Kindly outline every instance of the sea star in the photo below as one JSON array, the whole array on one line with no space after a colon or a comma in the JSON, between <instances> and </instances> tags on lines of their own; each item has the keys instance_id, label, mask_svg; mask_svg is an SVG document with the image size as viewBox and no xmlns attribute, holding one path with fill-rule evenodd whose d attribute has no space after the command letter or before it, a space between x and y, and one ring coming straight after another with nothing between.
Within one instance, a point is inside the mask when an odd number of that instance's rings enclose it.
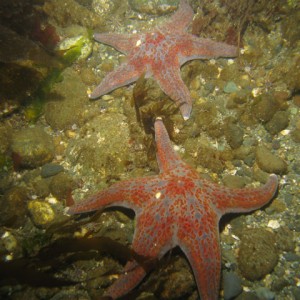
<instances>
[{"instance_id":1,"label":"sea star","mask_svg":"<svg viewBox=\"0 0 300 300\"><path fill-rule=\"evenodd\" d=\"M165 25L158 27L152 32L141 34L128 34L106 33L94 35L95 40L113 47L119 51L127 55L127 62L123 63L115 70L109 73L89 96L90 98L94 99L110 92L115 89L136 81L144 73L146 78L153 76L160 86L163 91L174 100L176 104L180 109L182 115L185 120L190 117L192 106L192 102L189 91L180 76L180 66L189 60L200 59L207 59L221 57L234 57L237 53L237 47L208 39L200 38L186 32L187 28L193 17L193 10L185 0L181 0L177 11Z\"/></svg>"},{"instance_id":2,"label":"sea star","mask_svg":"<svg viewBox=\"0 0 300 300\"><path fill-rule=\"evenodd\" d=\"M123 206L134 210L136 218L136 226L132 244L132 248L135 253L150 260L159 259L168 251L176 246L180 247L190 262L198 288L202 300L213 300L218 299L221 263L219 240L218 223L222 215L233 212L246 212L257 209L269 202L276 192L278 183L276 175L270 175L268 182L260 188L230 189L200 178L197 172L181 160L178 154L174 151L166 129L161 119L156 119L155 124L155 136L157 147L157 158L160 171L160 175L128 180L117 183L82 202L70 207L67 213L75 214L97 210L111 206ZM147 268L134 257L126 264L124 274L117 279L108 290L106 295L114 299L122 296L130 291L143 279L147 272Z\"/></svg>"}]
</instances>

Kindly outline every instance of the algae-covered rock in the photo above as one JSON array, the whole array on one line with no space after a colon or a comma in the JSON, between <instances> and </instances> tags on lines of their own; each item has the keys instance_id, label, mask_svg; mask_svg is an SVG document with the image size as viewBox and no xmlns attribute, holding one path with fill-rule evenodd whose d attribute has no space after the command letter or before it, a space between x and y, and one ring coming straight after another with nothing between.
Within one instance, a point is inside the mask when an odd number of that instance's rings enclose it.
<instances>
[{"instance_id":1,"label":"algae-covered rock","mask_svg":"<svg viewBox=\"0 0 300 300\"><path fill-rule=\"evenodd\" d=\"M231 120L227 120L227 121L225 124L224 129L225 137L228 143L232 149L235 149L241 146L243 142L243 138L244 132L242 128L236 124Z\"/></svg>"},{"instance_id":2,"label":"algae-covered rock","mask_svg":"<svg viewBox=\"0 0 300 300\"><path fill-rule=\"evenodd\" d=\"M28 128L17 131L13 134L12 141L11 149L13 153L14 161L16 167L23 167L34 168L43 165L48 162L52 160L54 156L54 149L53 140L51 136L45 132L42 128L38 127Z\"/></svg>"},{"instance_id":3,"label":"algae-covered rock","mask_svg":"<svg viewBox=\"0 0 300 300\"><path fill-rule=\"evenodd\" d=\"M260 169L266 172L270 173L281 174L285 174L287 171L287 163L280 157L272 153L266 146L262 145L261 145L257 147L256 152L256 161Z\"/></svg>"},{"instance_id":4,"label":"algae-covered rock","mask_svg":"<svg viewBox=\"0 0 300 300\"><path fill-rule=\"evenodd\" d=\"M253 104L251 108L251 112L254 117L260 121L264 123L270 121L273 116L276 112L278 108L278 105L274 99L269 95L262 95L255 99Z\"/></svg>"},{"instance_id":5,"label":"algae-covered rock","mask_svg":"<svg viewBox=\"0 0 300 300\"><path fill-rule=\"evenodd\" d=\"M242 233L241 240L241 244L238 256L238 261L239 267L244 277L250 280L257 280L263 277L271 272L275 267L278 261L278 252L275 245L275 235L271 232L264 229L249 229Z\"/></svg>"},{"instance_id":6,"label":"algae-covered rock","mask_svg":"<svg viewBox=\"0 0 300 300\"><path fill-rule=\"evenodd\" d=\"M274 135L277 134L284 129L289 125L289 113L285 111L277 111L269 122L265 124L265 127L269 133Z\"/></svg>"},{"instance_id":7,"label":"algae-covered rock","mask_svg":"<svg viewBox=\"0 0 300 300\"><path fill-rule=\"evenodd\" d=\"M46 227L50 225L53 221L55 218L55 213L53 209L49 203L45 201L37 200L33 200L29 202L28 203L28 209L32 220L34 224L38 227Z\"/></svg>"}]
</instances>

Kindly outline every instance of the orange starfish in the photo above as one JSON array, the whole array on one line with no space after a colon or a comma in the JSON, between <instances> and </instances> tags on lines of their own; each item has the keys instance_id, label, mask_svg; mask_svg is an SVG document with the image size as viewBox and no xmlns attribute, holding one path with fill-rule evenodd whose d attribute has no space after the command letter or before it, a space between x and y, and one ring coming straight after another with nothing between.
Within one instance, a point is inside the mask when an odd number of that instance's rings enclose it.
<instances>
[{"instance_id":1,"label":"orange starfish","mask_svg":"<svg viewBox=\"0 0 300 300\"><path fill-rule=\"evenodd\" d=\"M159 259L168 251L176 246L180 247L190 262L198 288L202 300L218 300L221 263L218 224L221 217L226 213L251 211L259 208L269 202L276 192L278 183L276 175L271 175L268 182L262 187L250 189L230 189L202 179L196 171L182 161L178 154L174 151L167 132L161 119L157 119L155 123L155 136L157 147L157 158L160 170L160 175L134 179L117 183L82 202L69 208L68 213L75 214L102 209L111 206L123 206L134 210L136 217L136 227L131 248L136 254L151 259ZM137 286L146 274L146 269L134 258L126 264L124 274L119 277L108 290L106 295L114 299L121 297Z\"/></svg>"},{"instance_id":2,"label":"orange starfish","mask_svg":"<svg viewBox=\"0 0 300 300\"><path fill-rule=\"evenodd\" d=\"M180 76L180 66L189 60L200 59L207 59L221 57L235 57L237 54L237 47L208 39L200 38L186 32L188 26L193 18L193 10L185 0L181 0L178 9L169 22L152 32L141 34L119 34L113 33L95 34L94 38L98 41L112 46L121 52L127 55L127 62L123 63L115 70L109 73L102 81L98 87L90 94L90 98L94 99L108 93L117 88L135 82L143 73L147 77L153 76L160 86L162 90L174 100L176 104L180 109L182 115L185 120L190 117L192 106L192 102L189 91Z\"/></svg>"}]
</instances>

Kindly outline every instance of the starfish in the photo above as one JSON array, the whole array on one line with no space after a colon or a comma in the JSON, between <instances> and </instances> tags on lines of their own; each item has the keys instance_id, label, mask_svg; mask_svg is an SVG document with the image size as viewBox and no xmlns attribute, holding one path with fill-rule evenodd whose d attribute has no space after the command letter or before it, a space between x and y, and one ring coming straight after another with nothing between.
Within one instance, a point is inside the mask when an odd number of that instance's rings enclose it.
<instances>
[{"instance_id":1,"label":"starfish","mask_svg":"<svg viewBox=\"0 0 300 300\"><path fill-rule=\"evenodd\" d=\"M200 38L194 35L187 33L187 28L193 18L193 10L185 0L181 0L177 12L172 16L170 21L151 32L140 34L123 34L111 33L95 34L94 37L97 41L111 46L123 53L127 55L127 61L108 74L89 96L90 98L95 99L116 89L134 82L144 73L146 78L153 76L158 83L160 87L176 104L180 109L182 116L186 121L190 116L192 105L192 100L188 89L181 78L180 73L180 66L189 60L200 59L207 59L221 57L235 57L237 54L237 47L223 43L214 41L210 39Z\"/></svg>"},{"instance_id":2,"label":"starfish","mask_svg":"<svg viewBox=\"0 0 300 300\"><path fill-rule=\"evenodd\" d=\"M153 260L162 258L166 252L174 247L179 246L189 261L196 281L201 300L218 300L221 263L218 224L221 217L226 213L247 212L257 209L269 202L275 194L278 184L277 175L271 174L266 184L257 188L233 189L221 186L201 178L198 173L183 161L173 148L166 129L161 119L157 119L154 124L157 149L157 159L160 171L158 175L118 182L81 202L68 208L68 214L75 214L97 210L113 206L122 206L134 210L136 219L136 225L132 245L132 249L135 254ZM107 289L106 296L116 299L126 294L141 282L148 270L134 257L125 264L125 272Z\"/></svg>"}]
</instances>

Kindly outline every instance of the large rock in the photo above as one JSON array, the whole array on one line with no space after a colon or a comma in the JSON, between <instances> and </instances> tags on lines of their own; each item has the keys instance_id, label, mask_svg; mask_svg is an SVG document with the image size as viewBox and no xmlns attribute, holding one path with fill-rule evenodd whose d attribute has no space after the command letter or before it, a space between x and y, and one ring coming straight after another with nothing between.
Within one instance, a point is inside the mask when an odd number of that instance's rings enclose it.
<instances>
[{"instance_id":1,"label":"large rock","mask_svg":"<svg viewBox=\"0 0 300 300\"><path fill-rule=\"evenodd\" d=\"M13 134L12 141L11 149L13 154L13 159L16 167L34 168L43 165L53 160L54 154L54 146L52 137L48 134L40 127L35 127L33 128L28 128L17 131Z\"/></svg>"}]
</instances>

